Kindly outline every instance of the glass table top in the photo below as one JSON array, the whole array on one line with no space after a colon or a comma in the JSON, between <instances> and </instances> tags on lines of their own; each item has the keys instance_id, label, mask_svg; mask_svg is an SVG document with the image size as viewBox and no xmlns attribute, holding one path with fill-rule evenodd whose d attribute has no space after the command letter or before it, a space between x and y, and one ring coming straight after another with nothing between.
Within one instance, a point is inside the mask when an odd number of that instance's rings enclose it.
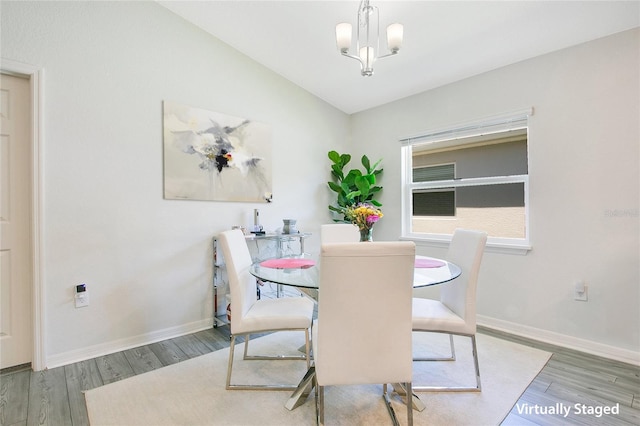
<instances>
[{"instance_id":1,"label":"glass table top","mask_svg":"<svg viewBox=\"0 0 640 426\"><path fill-rule=\"evenodd\" d=\"M314 261L314 265L309 267L279 268L263 266L264 260L253 263L249 270L252 275L263 281L290 286L313 289L319 289L320 275L319 277L321 265L318 259L308 255L302 256L293 256L288 259L308 259ZM414 269L414 288L436 285L450 281L461 275L461 271L458 266L446 260L417 255L416 258L416 265L431 263L423 261L432 261L430 267L419 267L417 265Z\"/></svg>"}]
</instances>

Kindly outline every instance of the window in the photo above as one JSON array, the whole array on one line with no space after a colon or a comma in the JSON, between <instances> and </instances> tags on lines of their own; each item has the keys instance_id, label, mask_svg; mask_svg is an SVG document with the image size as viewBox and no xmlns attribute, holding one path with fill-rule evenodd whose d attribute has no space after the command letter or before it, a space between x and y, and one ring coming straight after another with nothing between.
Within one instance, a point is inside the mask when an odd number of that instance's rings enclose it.
<instances>
[{"instance_id":1,"label":"window","mask_svg":"<svg viewBox=\"0 0 640 426\"><path fill-rule=\"evenodd\" d=\"M530 111L507 116L484 120L480 122L403 139L403 236L407 238L430 240L447 240L456 228L485 230L489 235L488 244L505 247L529 248L528 216L528 136L527 121Z\"/></svg>"}]
</instances>

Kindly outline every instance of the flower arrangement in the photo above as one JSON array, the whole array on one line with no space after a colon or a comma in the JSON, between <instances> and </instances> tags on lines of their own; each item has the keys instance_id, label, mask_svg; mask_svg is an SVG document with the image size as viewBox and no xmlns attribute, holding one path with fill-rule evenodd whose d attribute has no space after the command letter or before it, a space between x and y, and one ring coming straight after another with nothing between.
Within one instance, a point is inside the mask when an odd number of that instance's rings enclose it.
<instances>
[{"instance_id":1,"label":"flower arrangement","mask_svg":"<svg viewBox=\"0 0 640 426\"><path fill-rule=\"evenodd\" d=\"M383 215L382 211L373 205L366 203L360 203L356 205L346 208L345 211L346 218L354 224L361 230L370 229Z\"/></svg>"},{"instance_id":2,"label":"flower arrangement","mask_svg":"<svg viewBox=\"0 0 640 426\"><path fill-rule=\"evenodd\" d=\"M365 203L360 203L356 205L348 207L344 209L345 218L359 228L361 236L361 241L372 241L372 230L373 226L379 219L383 217L383 214L381 210L371 204Z\"/></svg>"}]
</instances>

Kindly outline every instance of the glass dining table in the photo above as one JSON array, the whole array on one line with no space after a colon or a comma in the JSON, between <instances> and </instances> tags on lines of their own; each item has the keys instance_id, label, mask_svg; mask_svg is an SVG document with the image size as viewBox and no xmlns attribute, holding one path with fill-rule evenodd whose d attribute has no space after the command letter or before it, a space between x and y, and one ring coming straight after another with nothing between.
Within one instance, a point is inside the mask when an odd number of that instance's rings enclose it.
<instances>
[{"instance_id":1,"label":"glass dining table","mask_svg":"<svg viewBox=\"0 0 640 426\"><path fill-rule=\"evenodd\" d=\"M321 266L319 262L309 255L303 255L274 259L270 259L256 262L251 265L249 272L261 281L274 283L280 285L291 286L306 289L320 290L320 282L319 277ZM457 278L461 273L460 268L455 264L442 259L416 255L413 287L417 288L441 284Z\"/></svg>"},{"instance_id":2,"label":"glass dining table","mask_svg":"<svg viewBox=\"0 0 640 426\"><path fill-rule=\"evenodd\" d=\"M248 272L261 281L274 283L280 285L296 287L301 291L316 300L320 291L320 276L321 264L314 257L307 255L296 256L259 261L252 264ZM414 278L413 287L418 288L442 284L453 280L462 274L459 266L445 260L426 256L416 255L414 267ZM285 405L287 409L292 410L303 404L311 391L315 368L311 366ZM424 410L425 405L414 393L413 398L413 408L419 411ZM400 384L392 384L397 393L403 395L403 389Z\"/></svg>"}]
</instances>

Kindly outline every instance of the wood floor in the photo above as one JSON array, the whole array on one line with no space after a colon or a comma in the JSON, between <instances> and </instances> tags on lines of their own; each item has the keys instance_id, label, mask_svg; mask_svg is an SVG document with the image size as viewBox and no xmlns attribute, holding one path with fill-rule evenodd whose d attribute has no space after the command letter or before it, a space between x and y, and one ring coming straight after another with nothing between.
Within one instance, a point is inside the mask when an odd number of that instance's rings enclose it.
<instances>
[{"instance_id":1,"label":"wood floor","mask_svg":"<svg viewBox=\"0 0 640 426\"><path fill-rule=\"evenodd\" d=\"M635 366L563 348L480 328L479 332L541 349L553 353L551 359L522 395L501 425L505 426L522 425L604 425L610 426L623 425L640 425L640 367ZM608 408L616 410L619 406L619 414L605 414L602 412ZM560 410L568 410L568 415L550 413L551 409Z\"/></svg>"},{"instance_id":2,"label":"wood floor","mask_svg":"<svg viewBox=\"0 0 640 426\"><path fill-rule=\"evenodd\" d=\"M229 346L229 327L221 326L196 333L45 371L33 372L28 369L3 371L0 375L0 425L50 425L54 426L69 425L77 426L89 425L83 391L195 357ZM549 362L524 393L502 425L506 426L517 425L640 425L640 368L487 330L479 330L483 333L550 351L554 354ZM569 407L571 412L566 418L561 414L536 413L535 406L548 409L552 407ZM616 407L619 403L619 414L605 414L598 416L603 407ZM581 413L576 413L576 403Z\"/></svg>"}]
</instances>

